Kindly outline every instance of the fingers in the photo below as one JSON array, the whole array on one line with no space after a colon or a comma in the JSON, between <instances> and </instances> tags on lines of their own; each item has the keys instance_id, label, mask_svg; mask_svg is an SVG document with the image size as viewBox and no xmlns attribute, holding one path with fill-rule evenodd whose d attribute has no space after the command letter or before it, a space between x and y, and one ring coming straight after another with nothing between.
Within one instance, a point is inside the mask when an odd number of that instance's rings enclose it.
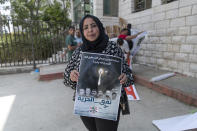
<instances>
[{"instance_id":1,"label":"fingers","mask_svg":"<svg viewBox=\"0 0 197 131\"><path fill-rule=\"evenodd\" d=\"M78 81L79 74L80 73L75 70L72 70L70 74L70 77L71 81L76 82Z\"/></svg>"},{"instance_id":2,"label":"fingers","mask_svg":"<svg viewBox=\"0 0 197 131\"><path fill-rule=\"evenodd\" d=\"M122 84L126 83L127 79L126 74L122 73L124 74L122 74L119 76L120 84Z\"/></svg>"}]
</instances>

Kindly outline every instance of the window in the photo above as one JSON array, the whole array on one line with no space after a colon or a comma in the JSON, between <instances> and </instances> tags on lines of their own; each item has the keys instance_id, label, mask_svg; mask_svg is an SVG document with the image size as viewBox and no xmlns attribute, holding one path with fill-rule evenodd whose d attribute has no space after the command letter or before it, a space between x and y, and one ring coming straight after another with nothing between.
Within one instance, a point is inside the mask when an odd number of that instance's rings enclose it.
<instances>
[{"instance_id":1,"label":"window","mask_svg":"<svg viewBox=\"0 0 197 131\"><path fill-rule=\"evenodd\" d=\"M118 6L119 0L103 0L103 15L106 16L113 16L117 17L118 15L118 8L119 4Z\"/></svg>"},{"instance_id":2,"label":"window","mask_svg":"<svg viewBox=\"0 0 197 131\"><path fill-rule=\"evenodd\" d=\"M162 4L166 4L172 2L177 0L162 0Z\"/></svg>"},{"instance_id":3,"label":"window","mask_svg":"<svg viewBox=\"0 0 197 131\"><path fill-rule=\"evenodd\" d=\"M134 11L134 12L138 12L143 10L151 8L152 4L152 0L134 0L134 6L135 4Z\"/></svg>"}]
</instances>

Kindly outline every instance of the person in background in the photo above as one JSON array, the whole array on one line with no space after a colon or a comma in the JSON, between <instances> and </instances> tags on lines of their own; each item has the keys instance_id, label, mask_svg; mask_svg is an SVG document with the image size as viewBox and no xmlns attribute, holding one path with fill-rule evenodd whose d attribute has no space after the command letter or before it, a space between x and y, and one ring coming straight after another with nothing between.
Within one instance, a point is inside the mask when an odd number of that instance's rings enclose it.
<instances>
[{"instance_id":1,"label":"person in background","mask_svg":"<svg viewBox=\"0 0 197 131\"><path fill-rule=\"evenodd\" d=\"M131 70L126 63L124 59L124 54L121 49L115 42L109 41L109 39L105 32L103 25L100 20L96 17L92 15L87 15L81 20L80 25L80 30L82 37L83 43L80 47L75 50L65 70L64 77L64 83L65 85L69 85L74 89L76 89L76 87L80 73L79 75L79 68L81 57L82 52L98 53L115 56L117 57L121 57L123 61L121 66L122 68L122 74L119 76L120 84L122 84L122 88L121 92L120 103L117 119L117 121L115 121L104 119L94 117L80 116L81 119L86 127L89 131L117 131L120 115L120 111L121 109L123 114L129 114L129 108L128 101L126 93L123 87L127 87L133 84L133 79L131 74L132 72Z\"/></svg>"},{"instance_id":2,"label":"person in background","mask_svg":"<svg viewBox=\"0 0 197 131\"><path fill-rule=\"evenodd\" d=\"M73 52L74 52L74 51L78 46L76 41L75 40L74 33L75 35L75 27L74 26L70 26L69 29L69 35L66 36L66 43L68 56L69 61L71 57Z\"/></svg>"},{"instance_id":3,"label":"person in background","mask_svg":"<svg viewBox=\"0 0 197 131\"><path fill-rule=\"evenodd\" d=\"M137 36L143 32L143 31L138 33L134 35L128 35L128 29L127 28L123 28L121 31L119 36L117 37L120 38L121 38L127 41L129 45L129 49L131 50L133 45L132 44L132 39L136 38Z\"/></svg>"},{"instance_id":4,"label":"person in background","mask_svg":"<svg viewBox=\"0 0 197 131\"><path fill-rule=\"evenodd\" d=\"M127 23L128 35L133 35L138 33L139 31L135 29L132 29L132 24L129 23L128 25ZM132 41L134 43L135 43L135 39L137 38L133 38Z\"/></svg>"},{"instance_id":5,"label":"person in background","mask_svg":"<svg viewBox=\"0 0 197 131\"><path fill-rule=\"evenodd\" d=\"M128 45L126 41L124 43L124 41L122 38L118 38L117 41L118 46L119 45L123 52L126 60L127 62L129 60L130 52Z\"/></svg>"},{"instance_id":6,"label":"person in background","mask_svg":"<svg viewBox=\"0 0 197 131\"><path fill-rule=\"evenodd\" d=\"M127 28L128 32L127 35L131 35L131 29L132 25L129 23L128 25L127 23Z\"/></svg>"},{"instance_id":7,"label":"person in background","mask_svg":"<svg viewBox=\"0 0 197 131\"><path fill-rule=\"evenodd\" d=\"M83 42L82 41L81 34L79 29L78 28L75 32L75 41L76 41L78 46L80 46Z\"/></svg>"}]
</instances>

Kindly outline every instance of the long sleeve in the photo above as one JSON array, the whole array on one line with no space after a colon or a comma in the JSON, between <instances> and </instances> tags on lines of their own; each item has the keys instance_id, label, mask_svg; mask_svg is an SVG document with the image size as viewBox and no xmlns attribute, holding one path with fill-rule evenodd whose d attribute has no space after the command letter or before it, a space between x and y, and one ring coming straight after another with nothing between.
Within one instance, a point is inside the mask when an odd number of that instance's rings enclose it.
<instances>
[{"instance_id":1,"label":"long sleeve","mask_svg":"<svg viewBox=\"0 0 197 131\"><path fill-rule=\"evenodd\" d=\"M122 73L125 73L127 77L127 81L124 85L123 83L123 87L127 87L133 84L134 82L134 80L132 76L132 71L129 67L127 63L124 61L123 64L123 68Z\"/></svg>"},{"instance_id":2,"label":"long sleeve","mask_svg":"<svg viewBox=\"0 0 197 131\"><path fill-rule=\"evenodd\" d=\"M78 83L71 81L70 76L70 74L72 70L77 70L78 72L79 64L79 59L80 51L78 47L73 53L73 54L70 60L69 61L69 62L66 68L65 67L64 80L64 84L68 86L71 86L72 89L75 89L76 88L76 84Z\"/></svg>"},{"instance_id":3,"label":"long sleeve","mask_svg":"<svg viewBox=\"0 0 197 131\"><path fill-rule=\"evenodd\" d=\"M132 72L125 60L124 55L124 53L123 53L121 48L114 42L110 41L107 48L106 49L104 53L115 56L121 57L122 59L122 73L125 73L127 77L127 82L121 86L126 87L127 87L134 83L133 77L132 76Z\"/></svg>"},{"instance_id":4,"label":"long sleeve","mask_svg":"<svg viewBox=\"0 0 197 131\"><path fill-rule=\"evenodd\" d=\"M124 55L124 54L120 48L117 50L120 50L121 54L120 52L120 56L121 56L123 61L122 64L122 73L125 73L127 77L127 81L124 85L123 83L123 87L127 87L134 83L134 81L132 75L132 71L129 67L125 60Z\"/></svg>"}]
</instances>

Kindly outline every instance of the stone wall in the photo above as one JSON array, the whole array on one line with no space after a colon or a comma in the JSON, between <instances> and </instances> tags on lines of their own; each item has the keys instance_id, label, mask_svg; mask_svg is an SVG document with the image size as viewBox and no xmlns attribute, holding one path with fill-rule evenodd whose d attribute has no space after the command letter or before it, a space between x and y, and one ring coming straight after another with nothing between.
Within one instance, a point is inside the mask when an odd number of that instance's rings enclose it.
<instances>
[{"instance_id":1,"label":"stone wall","mask_svg":"<svg viewBox=\"0 0 197 131\"><path fill-rule=\"evenodd\" d=\"M95 0L93 3L93 7L94 9L93 14L99 18L102 22L104 26L117 25L119 25L119 18L117 17L113 17L103 16L103 0Z\"/></svg>"},{"instance_id":2,"label":"stone wall","mask_svg":"<svg viewBox=\"0 0 197 131\"><path fill-rule=\"evenodd\" d=\"M197 78L197 0L178 0L167 4L161 5L161 2L158 0L152 0L152 8L139 12L133 13L134 7L133 0L120 0L119 5L119 16L125 19L134 26L133 28L147 31L149 34L149 39L141 45L142 47L136 58L137 58L137 62L149 65L155 66L162 69L166 69L170 71L174 71L182 73L187 75L192 76Z\"/></svg>"}]
</instances>

